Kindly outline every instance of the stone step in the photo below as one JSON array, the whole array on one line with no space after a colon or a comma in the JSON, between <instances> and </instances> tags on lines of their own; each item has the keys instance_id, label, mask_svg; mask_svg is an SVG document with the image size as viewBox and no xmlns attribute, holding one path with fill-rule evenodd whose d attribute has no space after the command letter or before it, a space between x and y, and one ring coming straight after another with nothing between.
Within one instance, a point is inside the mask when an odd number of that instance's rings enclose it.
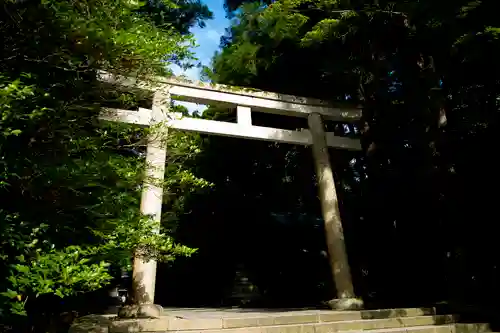
<instances>
[{"instance_id":1,"label":"stone step","mask_svg":"<svg viewBox=\"0 0 500 333\"><path fill-rule=\"evenodd\" d=\"M330 333L361 333L365 331L372 333L482 333L491 332L488 324L465 324L453 323L457 318L451 315L434 315L435 309L404 309L353 311L309 310L259 310L231 308L227 309L166 309L163 316L157 319L120 319L112 315L89 315L77 319L70 329L70 333L112 333L147 332L166 333L170 332L185 333Z\"/></svg>"},{"instance_id":2,"label":"stone step","mask_svg":"<svg viewBox=\"0 0 500 333\"><path fill-rule=\"evenodd\" d=\"M310 327L321 328L326 332L355 331L399 328L447 324L455 322L456 318L452 315L443 315L408 317L391 317L380 319L360 319L335 321L342 312L333 312L328 313L272 316L267 316L224 318L187 318L166 316L160 319L144 320L139 321L129 320L115 321L111 323L109 333L118 333L133 332L129 330L134 325L138 332L214 332L244 332L249 331L256 332L260 329L267 333L265 329L269 328L270 332L277 332L276 327L282 326L285 332L300 332L301 327L309 329Z\"/></svg>"},{"instance_id":3,"label":"stone step","mask_svg":"<svg viewBox=\"0 0 500 333\"><path fill-rule=\"evenodd\" d=\"M205 330L185 330L167 331L165 332L180 333L338 333L338 331L331 327L331 323L310 323L312 324L288 325L279 325L259 327L249 327L229 329ZM486 324L449 324L445 325L432 325L409 327L389 328L370 330L370 333L485 333L489 331L489 326ZM364 333L366 330L361 330L356 330L340 331L340 332L357 333Z\"/></svg>"},{"instance_id":4,"label":"stone step","mask_svg":"<svg viewBox=\"0 0 500 333\"><path fill-rule=\"evenodd\" d=\"M307 310L283 311L269 312L269 310L236 309L222 309L218 310L210 309L164 309L164 315L160 319L140 320L140 324L143 329L162 331L181 329L215 329L278 325L329 322L355 321L365 319L384 319L393 318L416 317L435 314L435 308L378 309L374 310L351 311ZM133 320L121 320L112 324L119 330L118 326L125 327L137 322Z\"/></svg>"},{"instance_id":5,"label":"stone step","mask_svg":"<svg viewBox=\"0 0 500 333\"><path fill-rule=\"evenodd\" d=\"M230 309L211 310L207 309L164 309L165 317L172 317L190 320L195 319L204 319L206 318L223 320L223 327L240 327L261 325L265 324L269 325L276 324L325 322L342 321L349 321L365 319L379 319L409 317L416 317L436 314L435 308L412 308L390 309L384 309L353 311L312 310L259 310L258 310L234 308ZM241 326L237 326L239 321Z\"/></svg>"}]
</instances>

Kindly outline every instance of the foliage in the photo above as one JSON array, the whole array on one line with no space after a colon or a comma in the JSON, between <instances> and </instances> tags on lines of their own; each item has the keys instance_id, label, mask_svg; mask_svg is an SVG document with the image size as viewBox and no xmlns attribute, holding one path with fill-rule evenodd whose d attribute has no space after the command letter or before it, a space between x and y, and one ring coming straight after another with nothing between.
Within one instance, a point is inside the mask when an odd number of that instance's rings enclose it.
<instances>
[{"instance_id":1,"label":"foliage","mask_svg":"<svg viewBox=\"0 0 500 333\"><path fill-rule=\"evenodd\" d=\"M195 24L203 28L205 24L204 20L213 18L213 16L208 7L199 0L192 1L192 0L169 1L157 0L147 0L138 10L139 13L145 14L152 19L156 26L161 27L166 27L170 26L175 28L180 34L189 34L189 28Z\"/></svg>"},{"instance_id":2,"label":"foliage","mask_svg":"<svg viewBox=\"0 0 500 333\"><path fill-rule=\"evenodd\" d=\"M121 93L97 81L96 70L146 77L151 74L167 74L170 63L188 64L193 58L188 48L193 42L192 36L171 26L157 26L151 17L140 12L141 2L97 0L82 1L28 0L4 2L0 14L0 30L3 40L0 69L0 197L0 253L1 257L0 314L3 323L15 331L30 330L38 325L33 320L36 312L43 309L29 306L45 295L55 295L61 298L99 289L116 278L114 270L127 269L133 252L140 248L145 255L168 261L192 254L194 250L177 243L169 232L171 226L159 235L153 235L151 221L139 212L145 137L149 131L113 124L100 124L97 118L101 105L113 104L131 108L143 102L126 93ZM196 154L196 137L172 136L166 190L165 205L176 205L181 209L184 196L208 184L182 168L182 162ZM204 7L192 9L198 21L209 16ZM166 8L179 8L177 3L164 1ZM27 313L29 320L20 320L15 316ZM195 21L182 22L184 29ZM181 211L172 211L166 214L175 215Z\"/></svg>"},{"instance_id":3,"label":"foliage","mask_svg":"<svg viewBox=\"0 0 500 333\"><path fill-rule=\"evenodd\" d=\"M12 265L12 272L9 277L10 287L1 295L11 300L11 310L13 314L22 315L27 315L24 306L29 297L38 297L45 294L54 294L62 298L75 293L96 290L108 282L111 278L107 269L108 265L104 262L96 263L89 263L89 259L84 256L91 255L78 246L68 246L61 250L40 251L36 251L32 258L27 262L22 254L16 258L18 263Z\"/></svg>"}]
</instances>

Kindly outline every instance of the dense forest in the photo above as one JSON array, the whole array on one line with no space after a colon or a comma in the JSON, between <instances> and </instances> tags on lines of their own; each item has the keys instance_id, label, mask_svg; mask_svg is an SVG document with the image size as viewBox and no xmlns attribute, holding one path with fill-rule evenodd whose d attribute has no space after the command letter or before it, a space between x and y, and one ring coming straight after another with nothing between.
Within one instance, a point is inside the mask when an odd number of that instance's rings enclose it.
<instances>
[{"instance_id":1,"label":"dense forest","mask_svg":"<svg viewBox=\"0 0 500 333\"><path fill-rule=\"evenodd\" d=\"M306 147L169 132L162 234L152 235L150 221L139 214L145 130L99 123L96 118L102 105L120 105L133 109L142 104L141 96L120 92L97 81L96 70L136 76L169 75L170 64L188 67L196 62L190 48L195 42L188 30L213 16L201 1L173 0L126 1L122 0L2 0L0 27L3 43L0 66L0 273L0 330L19 332L63 331L75 315L101 311L108 288L123 282L120 277L130 270L130 258L135 249L145 246L162 261L157 278L157 303L166 306L211 306L230 305L295 307L318 306L335 295L329 268L310 148ZM498 126L500 33L493 0L472 1L292 0L261 2L227 0L225 6L232 21L210 66L203 70L204 79L215 82L330 100L336 104L362 105L364 117L356 126L330 122L326 126L340 135L360 136L363 152L331 151L355 290L369 308L442 304L494 315L500 292L498 278L499 257L495 251L495 187L500 182L491 159ZM252 121L257 125L292 129L308 127L304 120L257 114ZM200 117L234 122L235 111L211 106ZM251 301L233 297L242 274L255 286Z\"/></svg>"},{"instance_id":2,"label":"dense forest","mask_svg":"<svg viewBox=\"0 0 500 333\"><path fill-rule=\"evenodd\" d=\"M496 215L493 190L499 181L493 165L484 161L494 148L497 127L499 84L496 56L499 51L499 30L493 14L493 1L287 1L268 2L227 2L226 7L232 22L221 42L221 51L214 56L211 67L204 70L205 78L214 82L326 99L338 104L363 105L363 120L353 128L335 122L327 125L340 135L360 135L364 151L358 154L332 150L331 155L341 196L341 208L355 288L368 306L377 307L444 303L456 307L494 313L494 300L498 294L498 256L493 247ZM318 304L334 295L323 251L325 247L316 192L310 148L212 137L207 137L195 164L200 176L215 184L211 191L192 198L192 215L184 217L179 236L187 244L200 249L197 257L176 262L179 268L164 271L167 281L187 281L185 288L165 286L165 302L223 304L232 300L220 295L231 283L236 269L243 270L260 292L253 305L300 306ZM300 120L262 115L254 117L254 124L293 129L308 126ZM202 115L207 118L234 121L234 110L210 108Z\"/></svg>"}]
</instances>

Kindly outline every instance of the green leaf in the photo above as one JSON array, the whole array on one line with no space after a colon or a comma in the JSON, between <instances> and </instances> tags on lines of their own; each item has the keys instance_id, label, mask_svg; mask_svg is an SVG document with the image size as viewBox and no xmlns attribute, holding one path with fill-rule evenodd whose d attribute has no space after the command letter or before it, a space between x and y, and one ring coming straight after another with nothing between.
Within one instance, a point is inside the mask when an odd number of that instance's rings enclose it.
<instances>
[{"instance_id":1,"label":"green leaf","mask_svg":"<svg viewBox=\"0 0 500 333\"><path fill-rule=\"evenodd\" d=\"M8 291L2 292L0 294L1 295L8 298L12 299L17 298L18 294L17 292L9 289L6 290Z\"/></svg>"}]
</instances>

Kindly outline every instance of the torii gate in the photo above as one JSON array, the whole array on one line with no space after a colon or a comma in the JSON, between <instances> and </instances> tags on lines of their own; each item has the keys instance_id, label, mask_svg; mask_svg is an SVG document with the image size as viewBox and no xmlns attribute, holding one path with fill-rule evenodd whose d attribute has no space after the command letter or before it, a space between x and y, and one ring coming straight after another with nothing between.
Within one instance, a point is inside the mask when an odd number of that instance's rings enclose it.
<instances>
[{"instance_id":1,"label":"torii gate","mask_svg":"<svg viewBox=\"0 0 500 333\"><path fill-rule=\"evenodd\" d=\"M322 119L353 122L361 118L361 108L340 109L332 107L325 101L314 99L266 92L249 90L227 86L185 81L171 78L158 78L145 82L101 72L100 80L120 86L145 90L153 93L152 109L141 108L137 111L103 108L100 116L100 120L128 123L142 126L163 125L158 126L158 131L164 134L171 128L182 130L240 138L306 145L312 146L317 176L330 265L337 291L337 298L329 302L331 308L340 310L358 309L363 306L362 300L355 297L345 246L344 237L334 180L329 158L328 147L352 150L361 150L361 145L358 139L335 136L333 132L325 132ZM157 185L164 180L167 147L161 135L149 137L146 155L146 174L140 209L143 214L152 215L159 231L161 216L163 189ZM171 100L180 100L201 104L220 103L237 107L237 123L233 123L185 117L167 111ZM154 301L156 277L156 260L144 261L138 257L134 257L132 297L139 307L152 308ZM252 110L280 115L298 117L307 117L309 130L295 131L257 126L252 126ZM145 312L135 309L135 315Z\"/></svg>"}]
</instances>

